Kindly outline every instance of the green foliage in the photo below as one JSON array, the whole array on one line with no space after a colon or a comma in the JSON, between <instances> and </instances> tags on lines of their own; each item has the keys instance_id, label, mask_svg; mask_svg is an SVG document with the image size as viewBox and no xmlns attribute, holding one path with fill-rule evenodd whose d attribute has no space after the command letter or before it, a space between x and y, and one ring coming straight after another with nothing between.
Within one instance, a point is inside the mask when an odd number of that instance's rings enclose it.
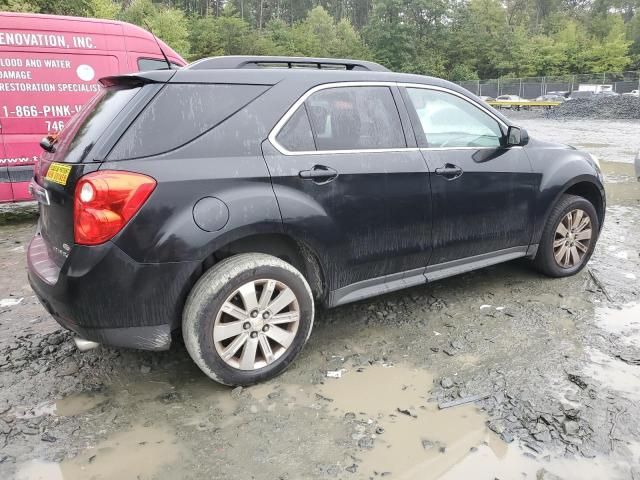
<instances>
[{"instance_id":1,"label":"green foliage","mask_svg":"<svg viewBox=\"0 0 640 480\"><path fill-rule=\"evenodd\" d=\"M47 13L65 15L86 16L90 11L89 0L3 0L9 2L8 8L4 7L1 0L0 1L0 9L12 11L17 7L17 11L26 11L21 8L26 5L27 11L37 11L41 13Z\"/></svg>"},{"instance_id":2,"label":"green foliage","mask_svg":"<svg viewBox=\"0 0 640 480\"><path fill-rule=\"evenodd\" d=\"M370 20L364 31L365 40L373 52L374 59L379 62L394 70L400 70L405 65L411 65L417 56L414 40L415 31L412 25L403 20L406 13L403 0L376 0Z\"/></svg>"},{"instance_id":3,"label":"green foliage","mask_svg":"<svg viewBox=\"0 0 640 480\"><path fill-rule=\"evenodd\" d=\"M116 19L121 9L120 5L116 3L112 0L89 0L89 16L97 18L110 19Z\"/></svg>"},{"instance_id":4,"label":"green foliage","mask_svg":"<svg viewBox=\"0 0 640 480\"><path fill-rule=\"evenodd\" d=\"M188 56L190 49L188 23L187 19L183 11L173 8L160 8L157 13L150 19L149 24L152 29L154 34L160 38L183 56Z\"/></svg>"},{"instance_id":5,"label":"green foliage","mask_svg":"<svg viewBox=\"0 0 640 480\"><path fill-rule=\"evenodd\" d=\"M157 6L150 0L133 0L127 9L125 9L120 16L121 20L136 24L146 29L151 28L153 34L160 38L183 56L188 56L190 50L188 21L183 11L179 9Z\"/></svg>"},{"instance_id":6,"label":"green foliage","mask_svg":"<svg viewBox=\"0 0 640 480\"><path fill-rule=\"evenodd\" d=\"M594 72L621 71L628 67L631 62L631 58L627 55L632 42L627 40L623 19L619 16L609 15L607 21L608 30L605 37L599 42L592 42L587 52L586 59L587 70Z\"/></svg>"},{"instance_id":7,"label":"green foliage","mask_svg":"<svg viewBox=\"0 0 640 480\"><path fill-rule=\"evenodd\" d=\"M146 28L147 23L153 32L189 60L215 55L289 55L373 59L394 70L444 77L454 80L549 75L640 69L640 0L292 0L287 2L263 0L89 0L0 0L0 10L46 13L120 19Z\"/></svg>"},{"instance_id":8,"label":"green foliage","mask_svg":"<svg viewBox=\"0 0 640 480\"><path fill-rule=\"evenodd\" d=\"M456 81L475 80L479 79L478 73L469 66L464 64L460 64L454 66L451 70L449 76L450 80Z\"/></svg>"},{"instance_id":9,"label":"green foliage","mask_svg":"<svg viewBox=\"0 0 640 480\"><path fill-rule=\"evenodd\" d=\"M38 13L40 9L39 5L28 0L0 0L0 11L20 12L25 13Z\"/></svg>"}]
</instances>

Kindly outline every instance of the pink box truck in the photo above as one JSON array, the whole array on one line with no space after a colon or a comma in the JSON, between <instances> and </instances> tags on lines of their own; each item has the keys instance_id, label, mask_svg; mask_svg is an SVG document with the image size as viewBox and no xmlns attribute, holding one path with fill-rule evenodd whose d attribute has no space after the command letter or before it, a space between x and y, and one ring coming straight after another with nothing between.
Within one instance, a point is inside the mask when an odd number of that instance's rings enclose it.
<instances>
[{"instance_id":1,"label":"pink box truck","mask_svg":"<svg viewBox=\"0 0 640 480\"><path fill-rule=\"evenodd\" d=\"M0 202L29 200L28 184L33 175L33 166L41 151L39 141L49 133L61 130L67 120L83 106L100 88L97 82L101 77L140 71L168 68L160 49L162 49L175 68L185 65L184 59L164 43L142 28L119 21L59 16L0 12Z\"/></svg>"}]
</instances>

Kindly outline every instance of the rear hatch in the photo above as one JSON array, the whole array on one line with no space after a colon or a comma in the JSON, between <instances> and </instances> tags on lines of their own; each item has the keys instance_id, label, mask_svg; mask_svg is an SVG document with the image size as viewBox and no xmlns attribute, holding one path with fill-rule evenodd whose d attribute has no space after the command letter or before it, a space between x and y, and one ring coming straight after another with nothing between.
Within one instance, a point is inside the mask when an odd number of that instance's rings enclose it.
<instances>
[{"instance_id":1,"label":"rear hatch","mask_svg":"<svg viewBox=\"0 0 640 480\"><path fill-rule=\"evenodd\" d=\"M34 169L33 194L40 204L40 218L39 231L46 247L49 257L58 267L62 267L74 245L74 197L76 185L80 177L97 169L113 144L126 128L135 115L162 85L154 81L146 78L124 76L126 77L110 77L101 81L103 87L66 126L53 142L53 152L44 151Z\"/></svg>"}]
</instances>

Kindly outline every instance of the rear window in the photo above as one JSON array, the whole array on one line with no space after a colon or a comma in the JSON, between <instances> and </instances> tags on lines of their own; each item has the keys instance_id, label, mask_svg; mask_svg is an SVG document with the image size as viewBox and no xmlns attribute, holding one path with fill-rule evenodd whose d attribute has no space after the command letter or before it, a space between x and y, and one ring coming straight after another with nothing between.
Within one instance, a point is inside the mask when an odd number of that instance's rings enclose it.
<instances>
[{"instance_id":1,"label":"rear window","mask_svg":"<svg viewBox=\"0 0 640 480\"><path fill-rule=\"evenodd\" d=\"M141 58L137 60L139 71L163 70L167 70L168 68L166 61L163 59L157 59ZM177 69L181 68L181 66L172 62L170 62L172 69Z\"/></svg>"},{"instance_id":2,"label":"rear window","mask_svg":"<svg viewBox=\"0 0 640 480\"><path fill-rule=\"evenodd\" d=\"M270 87L261 85L190 84L169 84L149 103L124 134L109 155L109 160L131 159L158 155L183 146L220 124L252 101Z\"/></svg>"},{"instance_id":3,"label":"rear window","mask_svg":"<svg viewBox=\"0 0 640 480\"><path fill-rule=\"evenodd\" d=\"M141 88L110 87L101 89L66 126L59 135L55 156L57 161L61 161L69 163L80 163L84 160L102 134L113 120L124 107L136 94Z\"/></svg>"}]
</instances>

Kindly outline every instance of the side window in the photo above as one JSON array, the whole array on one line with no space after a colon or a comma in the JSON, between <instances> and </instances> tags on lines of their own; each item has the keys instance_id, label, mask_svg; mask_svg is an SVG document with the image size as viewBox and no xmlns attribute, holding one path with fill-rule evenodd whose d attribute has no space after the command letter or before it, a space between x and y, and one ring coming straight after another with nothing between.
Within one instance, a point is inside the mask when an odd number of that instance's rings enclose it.
<instances>
[{"instance_id":1,"label":"side window","mask_svg":"<svg viewBox=\"0 0 640 480\"><path fill-rule=\"evenodd\" d=\"M434 90L414 88L407 88L408 95L416 111L429 147L500 147L503 134L499 125L495 120L478 108L463 99L451 94Z\"/></svg>"},{"instance_id":2,"label":"side window","mask_svg":"<svg viewBox=\"0 0 640 480\"><path fill-rule=\"evenodd\" d=\"M122 136L109 155L110 160L130 159L156 155L183 146L200 135L212 129L243 108L269 87L259 85L209 84L168 84L154 98L137 117Z\"/></svg>"},{"instance_id":3,"label":"side window","mask_svg":"<svg viewBox=\"0 0 640 480\"><path fill-rule=\"evenodd\" d=\"M407 147L397 108L389 87L371 86L362 87L338 87L321 90L311 95L306 101L317 148L321 151L332 150L380 149Z\"/></svg>"},{"instance_id":4,"label":"side window","mask_svg":"<svg viewBox=\"0 0 640 480\"><path fill-rule=\"evenodd\" d=\"M276 138L278 142L282 146L289 151L294 152L311 151L315 150L315 146L310 124L306 109L303 104L296 111L278 134Z\"/></svg>"},{"instance_id":5,"label":"side window","mask_svg":"<svg viewBox=\"0 0 640 480\"><path fill-rule=\"evenodd\" d=\"M159 59L139 58L137 62L139 71L164 70L168 69L166 61L163 59ZM170 61L172 69L177 69L182 67Z\"/></svg>"}]
</instances>

